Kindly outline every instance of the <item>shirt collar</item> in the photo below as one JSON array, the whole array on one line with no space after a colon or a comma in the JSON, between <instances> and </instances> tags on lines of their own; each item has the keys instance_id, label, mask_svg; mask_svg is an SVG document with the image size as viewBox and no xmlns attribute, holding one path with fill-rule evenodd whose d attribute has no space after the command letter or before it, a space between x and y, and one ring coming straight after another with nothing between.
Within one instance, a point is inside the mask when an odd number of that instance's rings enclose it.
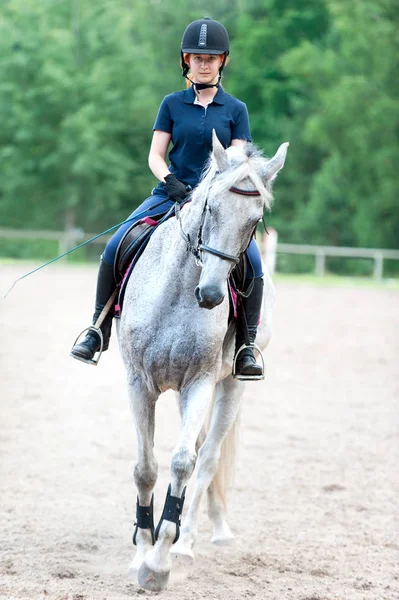
<instances>
[{"instance_id":1,"label":"shirt collar","mask_svg":"<svg viewBox=\"0 0 399 600\"><path fill-rule=\"evenodd\" d=\"M197 104L205 108L207 108L213 101L213 99L206 104L205 105L201 103L200 98L199 100L198 96L195 96L194 103L195 104Z\"/></svg>"},{"instance_id":2,"label":"shirt collar","mask_svg":"<svg viewBox=\"0 0 399 600\"><path fill-rule=\"evenodd\" d=\"M184 103L189 104L193 104L195 100L195 94L194 90L192 86L183 91L183 99ZM213 102L220 105L224 105L225 101L225 93L222 87L220 86L213 100Z\"/></svg>"}]
</instances>

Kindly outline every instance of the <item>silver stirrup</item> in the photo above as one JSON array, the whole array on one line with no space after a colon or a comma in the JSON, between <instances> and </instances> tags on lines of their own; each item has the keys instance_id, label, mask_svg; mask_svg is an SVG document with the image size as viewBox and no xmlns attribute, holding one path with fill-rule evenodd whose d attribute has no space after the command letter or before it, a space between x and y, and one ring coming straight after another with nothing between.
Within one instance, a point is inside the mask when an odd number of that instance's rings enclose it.
<instances>
[{"instance_id":1,"label":"silver stirrup","mask_svg":"<svg viewBox=\"0 0 399 600\"><path fill-rule=\"evenodd\" d=\"M265 368L264 359L262 352L258 345L254 343L248 344L250 345L243 344L238 350L234 358L232 370L232 375L234 379L245 381L256 380L263 380L265 377L264 372ZM260 375L241 375L236 373L236 366L237 358L245 348L250 348L257 351L261 358L262 374Z\"/></svg>"},{"instance_id":2,"label":"silver stirrup","mask_svg":"<svg viewBox=\"0 0 399 600\"><path fill-rule=\"evenodd\" d=\"M87 364L90 364L94 366L97 366L102 354L103 350L103 334L100 328L94 326L90 326L81 331L75 341L72 347L70 352L70 356L77 360L78 360ZM100 348L98 354L97 360L93 359L85 359L76 355L72 353L72 351L79 339L84 333L89 331L94 331L99 335L100 339Z\"/></svg>"}]
</instances>

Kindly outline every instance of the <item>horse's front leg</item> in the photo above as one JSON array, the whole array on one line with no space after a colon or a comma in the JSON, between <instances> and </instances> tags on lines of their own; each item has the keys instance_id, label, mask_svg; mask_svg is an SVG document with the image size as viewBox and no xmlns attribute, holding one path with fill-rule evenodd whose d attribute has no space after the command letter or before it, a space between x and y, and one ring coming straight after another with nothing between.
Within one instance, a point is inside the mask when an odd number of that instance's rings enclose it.
<instances>
[{"instance_id":1,"label":"horse's front leg","mask_svg":"<svg viewBox=\"0 0 399 600\"><path fill-rule=\"evenodd\" d=\"M208 514L214 526L212 541L217 544L224 545L232 541L234 537L226 520L226 489L234 469L235 455L237 418L243 389L242 385L230 376L216 386L214 406L209 430L198 454L197 477L194 491L189 510L186 516L181 538L172 552L188 561L194 559L193 548L197 535L197 527L199 509L204 493L208 490Z\"/></svg>"},{"instance_id":2,"label":"horse's front leg","mask_svg":"<svg viewBox=\"0 0 399 600\"><path fill-rule=\"evenodd\" d=\"M130 405L136 430L137 446L137 460L134 471L134 478L138 493L136 508L136 520L132 543L138 548L129 569L132 574L137 573L147 552L152 548L155 541L153 514L153 490L156 484L158 467L154 454L155 405L158 396L150 392L135 379L129 385L129 391Z\"/></svg>"},{"instance_id":3,"label":"horse's front leg","mask_svg":"<svg viewBox=\"0 0 399 600\"><path fill-rule=\"evenodd\" d=\"M182 421L179 439L172 456L171 467L171 480L162 516L156 531L157 543L146 555L138 575L138 580L141 586L152 591L159 591L165 588L168 582L171 565L170 548L178 540L180 532L180 521L184 500L185 487L195 467L196 459L196 442L204 423L209 405L213 396L215 383L213 379L209 377L197 381L189 387L182 391Z\"/></svg>"}]
</instances>

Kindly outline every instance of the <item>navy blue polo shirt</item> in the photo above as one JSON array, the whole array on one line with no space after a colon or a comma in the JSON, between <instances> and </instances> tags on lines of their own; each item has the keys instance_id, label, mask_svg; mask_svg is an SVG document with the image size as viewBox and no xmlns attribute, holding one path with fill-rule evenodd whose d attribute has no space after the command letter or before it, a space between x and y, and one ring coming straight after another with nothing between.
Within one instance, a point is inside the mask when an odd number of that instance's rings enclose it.
<instances>
[{"instance_id":1,"label":"navy blue polo shirt","mask_svg":"<svg viewBox=\"0 0 399 600\"><path fill-rule=\"evenodd\" d=\"M200 178L203 169L212 148L212 130L215 130L220 141L225 148L229 147L233 139L251 141L249 121L247 109L245 104L227 93L220 87L212 102L205 108L199 104L194 104L195 96L194 88L190 87L185 90L173 93L165 97L161 104L153 129L170 133L173 146L168 155L170 163L169 169L176 177L187 185L196 186ZM164 187L161 182L158 187Z\"/></svg>"}]
</instances>

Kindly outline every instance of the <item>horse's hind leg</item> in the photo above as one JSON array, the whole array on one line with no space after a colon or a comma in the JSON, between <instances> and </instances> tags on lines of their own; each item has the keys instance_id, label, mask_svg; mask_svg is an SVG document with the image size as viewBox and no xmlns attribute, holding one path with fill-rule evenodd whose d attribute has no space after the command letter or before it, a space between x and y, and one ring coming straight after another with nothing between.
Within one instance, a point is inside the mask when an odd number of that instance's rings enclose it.
<instances>
[{"instance_id":1,"label":"horse's hind leg","mask_svg":"<svg viewBox=\"0 0 399 600\"><path fill-rule=\"evenodd\" d=\"M235 537L226 519L227 506L226 497L226 490L223 486L225 481L218 481L218 473L217 473L207 490L208 504L208 515L213 525L213 534L211 539L212 543L222 546L230 545L234 541Z\"/></svg>"},{"instance_id":2,"label":"horse's hind leg","mask_svg":"<svg viewBox=\"0 0 399 600\"><path fill-rule=\"evenodd\" d=\"M234 465L235 445L235 424L238 414L243 387L230 376L217 385L214 406L209 430L205 440L199 451L197 465L197 477L194 492L188 513L186 517L180 540L172 552L177 555L193 559L193 548L197 535L197 527L199 508L204 492L209 489L208 496L209 506L208 513L214 526L214 531L212 541L221 544L230 542L234 537L226 521L225 514L225 504L226 488ZM224 441L227 447L222 452L222 445Z\"/></svg>"},{"instance_id":3,"label":"horse's hind leg","mask_svg":"<svg viewBox=\"0 0 399 600\"><path fill-rule=\"evenodd\" d=\"M152 548L154 531L152 509L152 498L157 476L158 466L154 454L155 405L158 395L149 393L149 391L136 381L133 381L129 386L130 405L136 430L137 446L137 460L134 471L134 478L138 493L136 515L136 526L133 541L137 548L136 554L130 566L130 573L136 573L139 569L147 552Z\"/></svg>"},{"instance_id":4,"label":"horse's hind leg","mask_svg":"<svg viewBox=\"0 0 399 600\"><path fill-rule=\"evenodd\" d=\"M165 501L166 512L160 522L156 545L146 555L138 575L139 584L146 589L153 591L160 591L166 587L171 566L170 550L179 533L179 514L182 508L182 496L186 485L195 467L196 459L196 443L207 414L207 410L214 393L214 381L208 376L206 379L198 380L190 388L182 391L182 424L179 439L173 453L171 464L171 479L170 496L173 501L174 509L172 511L170 500Z\"/></svg>"}]
</instances>

